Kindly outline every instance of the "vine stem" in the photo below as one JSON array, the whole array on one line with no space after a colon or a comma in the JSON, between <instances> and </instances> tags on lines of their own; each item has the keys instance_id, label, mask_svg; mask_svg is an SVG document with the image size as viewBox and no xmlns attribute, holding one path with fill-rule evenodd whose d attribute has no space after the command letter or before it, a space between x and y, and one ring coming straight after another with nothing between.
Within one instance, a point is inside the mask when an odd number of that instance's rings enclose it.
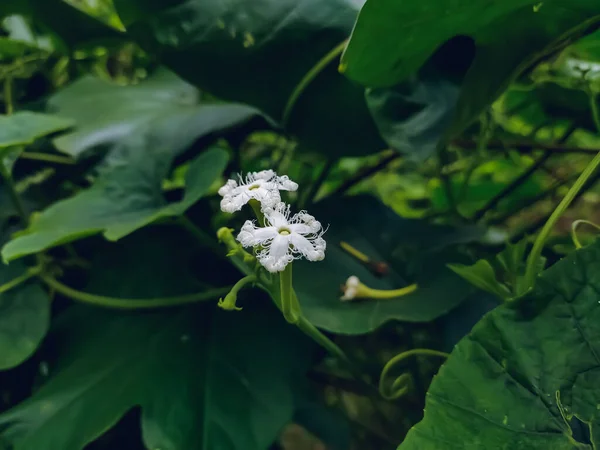
<instances>
[{"instance_id":1,"label":"vine stem","mask_svg":"<svg viewBox=\"0 0 600 450\"><path fill-rule=\"evenodd\" d=\"M318 61L316 65L309 70L294 89L285 106L282 116L282 122L286 127L289 122L291 114L295 105L302 94L310 84L335 58L341 54L346 46L348 39L346 39L331 50Z\"/></svg>"},{"instance_id":2,"label":"vine stem","mask_svg":"<svg viewBox=\"0 0 600 450\"><path fill-rule=\"evenodd\" d=\"M527 260L525 276L525 286L529 288L533 287L538 271L539 267L537 263L542 253L543 248L556 223L571 204L588 179L592 176L600 164L600 152L598 152L590 162L569 190L566 195L553 212L545 224L534 242L533 248L528 256ZM597 103L597 94L590 94L590 105L594 122L599 133L600 131L600 114Z\"/></svg>"},{"instance_id":3,"label":"vine stem","mask_svg":"<svg viewBox=\"0 0 600 450\"><path fill-rule=\"evenodd\" d=\"M283 271L279 273L280 283L281 310L284 317L288 323L297 324L302 315L299 306L298 302L293 299L294 296L292 284L292 264L288 264Z\"/></svg>"},{"instance_id":4,"label":"vine stem","mask_svg":"<svg viewBox=\"0 0 600 450\"><path fill-rule=\"evenodd\" d=\"M76 162L73 158L50 154L35 152L22 152L19 158L39 161L50 162L58 164L67 165L76 165Z\"/></svg>"},{"instance_id":5,"label":"vine stem","mask_svg":"<svg viewBox=\"0 0 600 450\"><path fill-rule=\"evenodd\" d=\"M379 389L381 396L388 400L394 400L400 398L407 392L409 388L408 384L411 376L406 373L395 378L389 390L386 388L385 381L388 376L390 371L399 363L403 362L407 358L420 355L425 356L434 356L448 358L449 354L445 352L430 349L416 348L400 353L388 361L384 367L380 376Z\"/></svg>"},{"instance_id":6,"label":"vine stem","mask_svg":"<svg viewBox=\"0 0 600 450\"><path fill-rule=\"evenodd\" d=\"M1 285L0 286L0 294L4 293L22 284L32 278L38 276L40 269L35 267L26 271L26 272L19 276Z\"/></svg>"},{"instance_id":7,"label":"vine stem","mask_svg":"<svg viewBox=\"0 0 600 450\"><path fill-rule=\"evenodd\" d=\"M590 221L582 219L580 219L573 222L571 228L571 232L572 240L577 250L578 249L582 248L582 245L577 235L577 229L580 225L585 224L595 228L595 229L600 230L600 226Z\"/></svg>"},{"instance_id":8,"label":"vine stem","mask_svg":"<svg viewBox=\"0 0 600 450\"><path fill-rule=\"evenodd\" d=\"M12 81L12 77L7 76L4 82L4 91L5 113L7 115L12 115L14 109L13 98Z\"/></svg>"},{"instance_id":9,"label":"vine stem","mask_svg":"<svg viewBox=\"0 0 600 450\"><path fill-rule=\"evenodd\" d=\"M213 289L198 293L180 296L143 299L134 299L110 297L92 294L74 289L62 283L53 277L47 274L41 274L40 278L44 283L57 292L73 300L97 306L108 308L129 310L150 309L179 306L217 298L227 294L232 287Z\"/></svg>"},{"instance_id":10,"label":"vine stem","mask_svg":"<svg viewBox=\"0 0 600 450\"><path fill-rule=\"evenodd\" d=\"M333 356L338 358L349 366L353 366L345 352L336 344L326 336L313 325L303 316L301 316L296 324L298 328Z\"/></svg>"}]
</instances>

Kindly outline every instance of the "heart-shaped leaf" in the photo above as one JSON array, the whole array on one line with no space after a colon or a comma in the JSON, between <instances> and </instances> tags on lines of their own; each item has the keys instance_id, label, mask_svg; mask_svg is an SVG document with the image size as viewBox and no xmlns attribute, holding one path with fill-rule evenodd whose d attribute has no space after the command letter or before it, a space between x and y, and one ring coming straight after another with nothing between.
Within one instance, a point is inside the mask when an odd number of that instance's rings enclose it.
<instances>
[{"instance_id":1,"label":"heart-shaped leaf","mask_svg":"<svg viewBox=\"0 0 600 450\"><path fill-rule=\"evenodd\" d=\"M417 322L428 322L447 312L462 302L473 290L467 283L448 269L445 264L460 257L448 249L453 243L474 241L482 236L482 230L475 227L460 229L430 225L420 220L410 220L402 218L373 198L360 197L327 200L313 208L310 213L329 226L326 236L328 245L325 260L317 263L302 261L294 263L294 283L303 310L307 318L317 326L332 332L347 334L360 334L372 331L387 321L394 320ZM350 275L356 275L367 286L377 289L395 289L417 282L420 287L413 293L396 299L341 301L341 286ZM340 242L346 242L375 261L383 262L389 266L389 273L383 278L378 278L358 260L340 247Z\"/></svg>"},{"instance_id":2,"label":"heart-shaped leaf","mask_svg":"<svg viewBox=\"0 0 600 450\"><path fill-rule=\"evenodd\" d=\"M435 378L428 393L424 419L410 431L400 450L431 448L460 449L537 449L542 450L591 449L600 445L599 383L600 349L600 240L588 247L575 252L545 271L537 280L536 287L524 296L497 308L482 319L468 336L461 340ZM590 429L575 433L577 423L582 422Z\"/></svg>"},{"instance_id":3,"label":"heart-shaped leaf","mask_svg":"<svg viewBox=\"0 0 600 450\"><path fill-rule=\"evenodd\" d=\"M96 146L113 144L128 136L137 128L154 120L159 120L176 113L181 113L197 107L198 93L196 89L168 71L163 70L139 84L130 86L122 86L91 76L87 76L76 81L52 96L47 103L48 110L76 120L77 125L74 130L55 139L54 144L60 150L74 157L78 157ZM92 109L89 104L95 105Z\"/></svg>"}]
</instances>

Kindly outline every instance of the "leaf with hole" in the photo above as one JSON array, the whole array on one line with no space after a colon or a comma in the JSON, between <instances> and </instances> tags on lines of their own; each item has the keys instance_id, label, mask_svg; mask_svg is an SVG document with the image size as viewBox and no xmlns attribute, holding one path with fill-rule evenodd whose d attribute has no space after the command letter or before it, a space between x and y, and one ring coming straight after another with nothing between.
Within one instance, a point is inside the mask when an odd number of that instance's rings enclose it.
<instances>
[{"instance_id":1,"label":"leaf with hole","mask_svg":"<svg viewBox=\"0 0 600 450\"><path fill-rule=\"evenodd\" d=\"M368 0L361 11L340 67L347 76L368 86L389 87L405 79L418 70L441 45L458 36L468 36L474 40L476 48L474 59L464 77L456 114L447 135L456 135L479 116L480 112L497 98L517 75L533 63L595 29L600 21L600 11L594 0L561 0L553 2L539 2L535 0L509 0L501 2L472 1L462 0L426 2L400 2L393 0Z\"/></svg>"}]
</instances>

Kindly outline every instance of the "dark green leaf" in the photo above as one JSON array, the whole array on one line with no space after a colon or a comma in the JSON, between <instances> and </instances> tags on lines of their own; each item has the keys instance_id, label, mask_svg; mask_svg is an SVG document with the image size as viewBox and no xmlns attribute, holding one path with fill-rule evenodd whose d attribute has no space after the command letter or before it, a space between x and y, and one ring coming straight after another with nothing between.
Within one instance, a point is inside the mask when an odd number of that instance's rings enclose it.
<instances>
[{"instance_id":1,"label":"dark green leaf","mask_svg":"<svg viewBox=\"0 0 600 450\"><path fill-rule=\"evenodd\" d=\"M390 147L407 154L412 155L417 159L422 160L435 153L440 138L451 121L458 96L458 88L455 84L442 79L420 80L415 78L391 89L377 88L367 90L366 95L367 103L380 132Z\"/></svg>"},{"instance_id":2,"label":"dark green leaf","mask_svg":"<svg viewBox=\"0 0 600 450\"><path fill-rule=\"evenodd\" d=\"M172 142L167 146L158 146L151 133L147 135L134 136L121 154L113 155L112 166L91 188L69 199L55 203L33 220L30 226L4 247L2 252L3 258L7 261L88 236L102 232L108 240L117 240L160 218L180 215L209 191L210 187L222 174L228 159L227 151L217 148L207 150L192 162L187 175L185 196L180 202L168 204L162 195L161 183L168 172L174 155L174 149L180 149L176 142Z\"/></svg>"},{"instance_id":3,"label":"dark green leaf","mask_svg":"<svg viewBox=\"0 0 600 450\"><path fill-rule=\"evenodd\" d=\"M50 300L39 284L33 281L28 281L0 294L0 370L9 369L18 365L31 356L45 336L49 326L50 314ZM17 278L25 273L26 266L18 261L8 265L0 265L0 286Z\"/></svg>"},{"instance_id":4,"label":"dark green leaf","mask_svg":"<svg viewBox=\"0 0 600 450\"><path fill-rule=\"evenodd\" d=\"M506 298L510 296L509 290L498 281L493 268L489 262L485 260L479 260L474 264L469 266L461 264L449 264L448 267L454 272L475 286L481 289L496 295L502 298Z\"/></svg>"},{"instance_id":5,"label":"dark green leaf","mask_svg":"<svg viewBox=\"0 0 600 450\"><path fill-rule=\"evenodd\" d=\"M491 103L524 68L545 54L568 43L570 39L590 31L600 19L597 3L591 0L544 2L529 0L512 0L496 2L456 0L452 2L406 2L369 0L363 7L346 51L342 58L341 68L351 78L370 86L390 86L405 79L423 65L436 49L452 38L459 35L473 37L477 48L475 58L465 77L455 119L448 133L456 134L478 116L482 109Z\"/></svg>"},{"instance_id":6,"label":"dark green leaf","mask_svg":"<svg viewBox=\"0 0 600 450\"><path fill-rule=\"evenodd\" d=\"M473 290L466 282L445 267L446 262L456 261L457 255L446 249L454 243L477 240L481 235L481 229L475 228L455 229L431 225L419 220L403 219L374 199L364 196L340 200L333 199L320 204L310 212L329 228L326 235L328 246L325 260L317 263L299 261L294 264L294 284L305 315L316 326L333 332L347 334L360 334L370 332L387 321L394 320L417 322L428 322L449 311L463 301ZM419 283L419 289L413 293L400 298L387 300L368 300L345 302L340 300L341 292L340 287L350 275L356 275L367 286L378 289L396 289L415 282ZM377 278L363 264L340 248L340 241L345 241L369 256L372 260L387 263L391 269L389 275L384 278Z\"/></svg>"},{"instance_id":7,"label":"dark green leaf","mask_svg":"<svg viewBox=\"0 0 600 450\"><path fill-rule=\"evenodd\" d=\"M379 136L365 104L364 91L337 73L337 60L345 39L349 37L361 0L332 0L325 2L313 0L261 0L251 2L240 0L230 2L187 0L174 3L168 0L125 0L114 2L130 34L149 52L159 55L163 63L187 80L221 98L256 106L284 125L306 148L332 154L364 154L379 150L385 145ZM305 78L310 71L317 67L314 78Z\"/></svg>"},{"instance_id":8,"label":"dark green leaf","mask_svg":"<svg viewBox=\"0 0 600 450\"><path fill-rule=\"evenodd\" d=\"M5 148L14 146L31 144L37 139L46 135L60 131L70 127L74 124L73 120L67 118L54 115L30 112L31 111L20 111L10 116L0 115L0 156Z\"/></svg>"},{"instance_id":9,"label":"dark green leaf","mask_svg":"<svg viewBox=\"0 0 600 450\"><path fill-rule=\"evenodd\" d=\"M270 445L282 427L293 417L293 382L300 379L310 360L308 355L312 345L292 327L284 323L279 312L255 303L235 314L220 311L214 304L150 314L117 314L80 307L69 311L50 337L61 350L58 360L53 363L50 378L33 396L0 417L6 439L14 445L14 450L79 450L109 429L131 408L141 405L143 441L148 449L175 450L264 450Z\"/></svg>"},{"instance_id":10,"label":"dark green leaf","mask_svg":"<svg viewBox=\"0 0 600 450\"><path fill-rule=\"evenodd\" d=\"M181 114L187 111L191 114L197 111L198 94L197 90L168 71L161 71L137 85L121 86L90 76L85 77L69 85L51 97L48 103L48 109L61 115L76 120L76 128L71 133L65 134L55 139L54 143L58 149L75 157L96 146L113 144L130 135L136 128L153 120L165 119L174 114Z\"/></svg>"},{"instance_id":11,"label":"dark green leaf","mask_svg":"<svg viewBox=\"0 0 600 450\"><path fill-rule=\"evenodd\" d=\"M600 240L593 245L573 253L546 271L538 278L536 287L526 295L491 312L457 346L434 380L427 396L425 418L411 430L400 450L439 448L462 450L491 449L528 449L551 450L596 448L600 443L598 406L600 399L598 393L600 354L600 299ZM580 421L589 426L589 433L574 433L573 424Z\"/></svg>"}]
</instances>

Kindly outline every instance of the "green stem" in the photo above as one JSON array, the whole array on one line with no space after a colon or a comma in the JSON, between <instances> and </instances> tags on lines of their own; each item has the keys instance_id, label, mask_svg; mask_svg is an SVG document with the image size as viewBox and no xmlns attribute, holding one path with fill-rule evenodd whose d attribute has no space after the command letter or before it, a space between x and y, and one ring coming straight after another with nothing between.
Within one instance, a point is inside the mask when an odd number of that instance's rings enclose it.
<instances>
[{"instance_id":1,"label":"green stem","mask_svg":"<svg viewBox=\"0 0 600 450\"><path fill-rule=\"evenodd\" d=\"M152 309L164 307L171 307L184 305L218 298L228 293L231 288L218 288L198 293L180 296L143 299L134 299L110 297L92 294L80 291L72 288L62 283L51 276L43 273L40 277L42 281L57 292L73 300L93 305L107 308L131 310L144 309Z\"/></svg>"},{"instance_id":2,"label":"green stem","mask_svg":"<svg viewBox=\"0 0 600 450\"><path fill-rule=\"evenodd\" d=\"M562 215L568 208L586 182L594 173L600 164L600 151L586 167L546 222L535 240L533 247L527 259L525 278L525 286L528 288L533 287L539 268L538 261L541 256L543 248L547 240L555 225ZM595 124L600 133L600 114L598 110L597 99L596 93L590 96L590 105Z\"/></svg>"},{"instance_id":3,"label":"green stem","mask_svg":"<svg viewBox=\"0 0 600 450\"><path fill-rule=\"evenodd\" d=\"M20 154L20 158L33 160L50 162L59 164L68 165L75 165L76 161L69 157L65 157L57 155L35 152L24 152Z\"/></svg>"},{"instance_id":4,"label":"green stem","mask_svg":"<svg viewBox=\"0 0 600 450\"><path fill-rule=\"evenodd\" d=\"M394 378L394 380L389 387L386 384L386 380L391 370L397 365L402 362L407 358L417 355L428 356L436 356L446 358L450 357L448 353L430 349L424 349L418 348L407 351L401 353L388 361L384 367L380 376L379 385L379 392L386 400L394 400L399 398L406 394L410 388L411 375L406 373Z\"/></svg>"},{"instance_id":5,"label":"green stem","mask_svg":"<svg viewBox=\"0 0 600 450\"><path fill-rule=\"evenodd\" d=\"M573 242L577 250L578 249L582 248L582 245L577 235L577 228L582 224L586 224L598 230L600 230L600 226L590 221L582 219L573 222L571 228L571 234Z\"/></svg>"},{"instance_id":6,"label":"green stem","mask_svg":"<svg viewBox=\"0 0 600 450\"><path fill-rule=\"evenodd\" d=\"M10 281L0 285L0 294L4 293L18 286L39 274L40 270L38 267L34 267L26 271L26 272Z\"/></svg>"},{"instance_id":7,"label":"green stem","mask_svg":"<svg viewBox=\"0 0 600 450\"><path fill-rule=\"evenodd\" d=\"M357 298L385 299L392 299L407 295L413 292L418 288L418 284L412 284L408 286L398 289L388 290L379 290L371 288L361 284L358 290Z\"/></svg>"},{"instance_id":8,"label":"green stem","mask_svg":"<svg viewBox=\"0 0 600 450\"><path fill-rule=\"evenodd\" d=\"M295 87L285 106L282 118L282 123L287 126L293 109L299 98L309 85L325 68L333 60L342 53L349 39L346 39L339 44L319 60L316 65L310 69Z\"/></svg>"},{"instance_id":9,"label":"green stem","mask_svg":"<svg viewBox=\"0 0 600 450\"><path fill-rule=\"evenodd\" d=\"M288 323L297 324L302 316L297 300L294 301L293 297L292 278L292 264L288 264L283 271L279 273L280 283L281 310L284 317Z\"/></svg>"},{"instance_id":10,"label":"green stem","mask_svg":"<svg viewBox=\"0 0 600 450\"><path fill-rule=\"evenodd\" d=\"M237 296L240 290L248 284L253 283L257 281L256 275L249 275L242 278L237 282L233 286L230 291L225 297L225 299L220 299L217 305L223 309L232 311L235 310L240 311L242 308L236 306Z\"/></svg>"},{"instance_id":11,"label":"green stem","mask_svg":"<svg viewBox=\"0 0 600 450\"><path fill-rule=\"evenodd\" d=\"M304 317L302 315L296 324L298 328L322 347L331 355L342 360L347 365L351 365L349 358L341 348L321 332Z\"/></svg>"},{"instance_id":12,"label":"green stem","mask_svg":"<svg viewBox=\"0 0 600 450\"><path fill-rule=\"evenodd\" d=\"M258 200L252 199L248 202L251 207L256 217L259 224L259 225L264 226L265 224L265 217L263 213L261 208L261 204Z\"/></svg>"},{"instance_id":13,"label":"green stem","mask_svg":"<svg viewBox=\"0 0 600 450\"><path fill-rule=\"evenodd\" d=\"M4 91L5 113L7 115L12 115L13 111L14 111L13 96L12 81L12 77L7 76L4 82Z\"/></svg>"}]
</instances>

